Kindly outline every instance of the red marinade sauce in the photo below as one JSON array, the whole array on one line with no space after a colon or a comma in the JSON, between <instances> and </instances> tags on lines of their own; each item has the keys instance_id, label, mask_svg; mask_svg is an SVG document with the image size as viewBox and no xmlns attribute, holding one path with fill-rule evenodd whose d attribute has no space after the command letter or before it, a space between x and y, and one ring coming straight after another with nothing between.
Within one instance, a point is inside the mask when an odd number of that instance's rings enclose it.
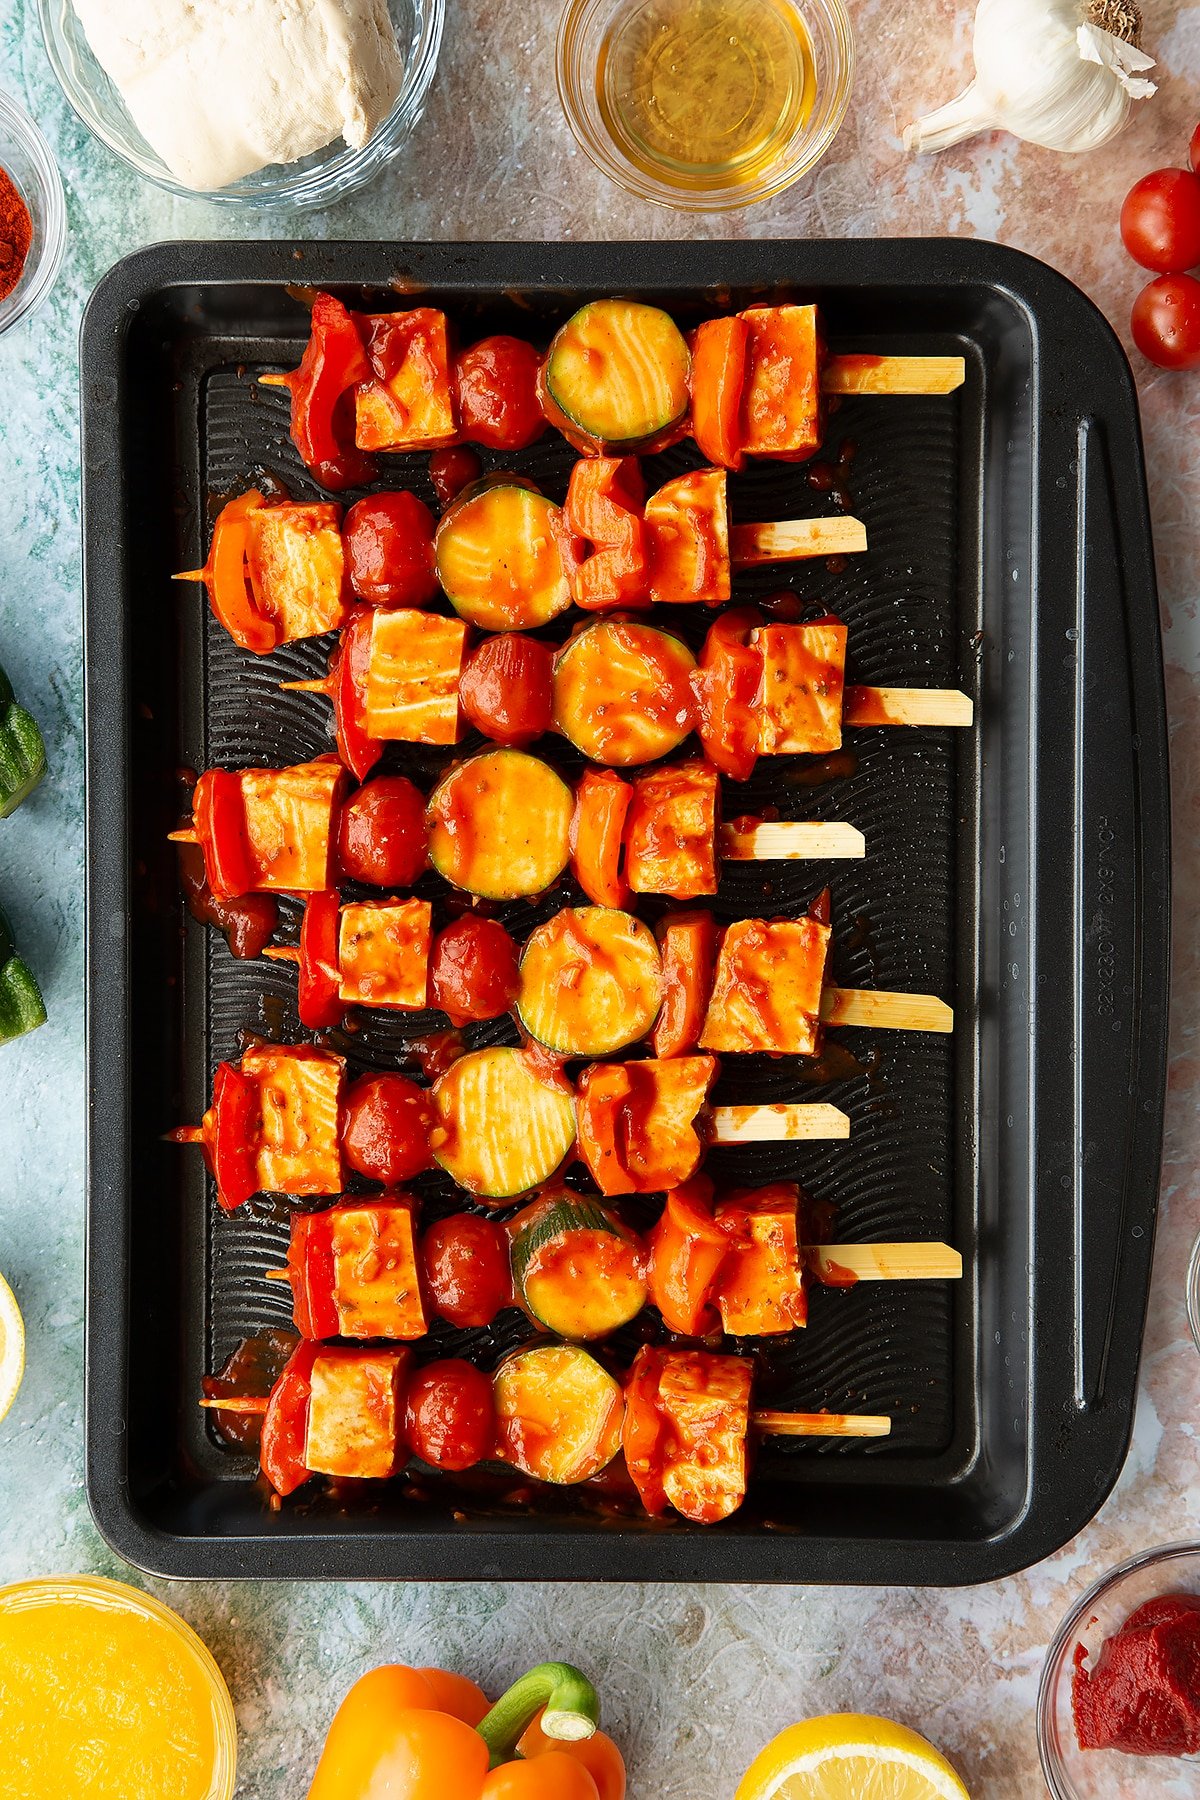
<instances>
[{"instance_id":1,"label":"red marinade sauce","mask_svg":"<svg viewBox=\"0 0 1200 1800\"><path fill-rule=\"evenodd\" d=\"M279 908L273 895L259 893L249 894L235 900L219 899L208 884L202 852L197 845L185 845L180 850L180 878L189 912L200 922L212 924L225 935L232 955L237 959L257 960L279 925Z\"/></svg>"},{"instance_id":2,"label":"red marinade sauce","mask_svg":"<svg viewBox=\"0 0 1200 1800\"><path fill-rule=\"evenodd\" d=\"M1081 1642L1075 1649L1071 1708L1081 1749L1111 1749L1134 1755L1182 1756L1200 1754L1200 1594L1164 1594L1137 1608L1114 1635L1104 1642L1093 1668L1086 1667L1088 1652Z\"/></svg>"}]
</instances>

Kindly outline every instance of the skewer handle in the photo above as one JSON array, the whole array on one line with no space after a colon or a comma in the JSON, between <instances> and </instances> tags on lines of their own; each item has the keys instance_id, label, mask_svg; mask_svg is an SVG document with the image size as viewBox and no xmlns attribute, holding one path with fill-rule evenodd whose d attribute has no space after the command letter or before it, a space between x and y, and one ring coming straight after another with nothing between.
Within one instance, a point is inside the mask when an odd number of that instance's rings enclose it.
<instances>
[{"instance_id":1,"label":"skewer handle","mask_svg":"<svg viewBox=\"0 0 1200 1800\"><path fill-rule=\"evenodd\" d=\"M733 1105L715 1108L711 1115L715 1142L725 1144L778 1141L828 1140L847 1139L850 1132L850 1118L840 1109L828 1103L810 1104Z\"/></svg>"},{"instance_id":2,"label":"skewer handle","mask_svg":"<svg viewBox=\"0 0 1200 1800\"><path fill-rule=\"evenodd\" d=\"M168 841L185 844L199 844L201 840L193 825L168 834Z\"/></svg>"},{"instance_id":3,"label":"skewer handle","mask_svg":"<svg viewBox=\"0 0 1200 1800\"><path fill-rule=\"evenodd\" d=\"M945 395L958 389L965 380L965 359L952 356L878 356L863 354L848 354L829 358L823 370L821 382L823 392L835 394L908 395Z\"/></svg>"},{"instance_id":4,"label":"skewer handle","mask_svg":"<svg viewBox=\"0 0 1200 1800\"><path fill-rule=\"evenodd\" d=\"M209 579L209 571L206 567L192 570L173 573L170 579L178 581L201 582L207 583Z\"/></svg>"},{"instance_id":5,"label":"skewer handle","mask_svg":"<svg viewBox=\"0 0 1200 1800\"><path fill-rule=\"evenodd\" d=\"M287 373L281 372L269 372L258 376L257 381L258 385L270 387L289 387L290 379Z\"/></svg>"},{"instance_id":6,"label":"skewer handle","mask_svg":"<svg viewBox=\"0 0 1200 1800\"><path fill-rule=\"evenodd\" d=\"M866 527L861 521L848 515L828 518L740 524L732 527L729 534L731 559L735 568L865 551L867 547Z\"/></svg>"},{"instance_id":7,"label":"skewer handle","mask_svg":"<svg viewBox=\"0 0 1200 1800\"><path fill-rule=\"evenodd\" d=\"M869 990L849 990L827 987L822 995L821 1016L823 1023L834 1025L853 1025L884 1029L951 1033L954 1026L953 1009L936 996Z\"/></svg>"},{"instance_id":8,"label":"skewer handle","mask_svg":"<svg viewBox=\"0 0 1200 1800\"><path fill-rule=\"evenodd\" d=\"M884 1437L890 1435L893 1421L886 1415L852 1415L829 1413L796 1413L769 1411L756 1411L751 1416L752 1424L764 1434L785 1436L862 1437Z\"/></svg>"},{"instance_id":9,"label":"skewer handle","mask_svg":"<svg viewBox=\"0 0 1200 1800\"><path fill-rule=\"evenodd\" d=\"M205 1397L200 1399L198 1403L201 1408L250 1415L265 1415L269 1404L269 1396L240 1396L233 1395L222 1397Z\"/></svg>"},{"instance_id":10,"label":"skewer handle","mask_svg":"<svg viewBox=\"0 0 1200 1800\"><path fill-rule=\"evenodd\" d=\"M861 686L847 686L844 691L843 708L843 724L857 726L888 725L969 727L973 724L974 709L971 697L957 690L939 689L911 689Z\"/></svg>"},{"instance_id":11,"label":"skewer handle","mask_svg":"<svg viewBox=\"0 0 1200 1800\"><path fill-rule=\"evenodd\" d=\"M334 682L328 677L286 682L279 683L280 691L297 692L310 692L331 695L334 689Z\"/></svg>"},{"instance_id":12,"label":"skewer handle","mask_svg":"<svg viewBox=\"0 0 1200 1800\"><path fill-rule=\"evenodd\" d=\"M186 1146L203 1145L205 1141L204 1129L200 1126L180 1126L164 1134L163 1141Z\"/></svg>"},{"instance_id":13,"label":"skewer handle","mask_svg":"<svg viewBox=\"0 0 1200 1800\"><path fill-rule=\"evenodd\" d=\"M290 1282L291 1278L291 1272L287 1269L282 1269L272 1268L264 1271L264 1278L268 1280L280 1282Z\"/></svg>"},{"instance_id":14,"label":"skewer handle","mask_svg":"<svg viewBox=\"0 0 1200 1800\"><path fill-rule=\"evenodd\" d=\"M911 1243L839 1244L806 1247L803 1253L815 1276L834 1285L850 1276L859 1281L962 1279L962 1255L945 1243Z\"/></svg>"},{"instance_id":15,"label":"skewer handle","mask_svg":"<svg viewBox=\"0 0 1200 1800\"><path fill-rule=\"evenodd\" d=\"M855 859L865 856L865 840L861 831L846 822L792 821L768 821L741 827L726 824L720 828L719 853L726 861Z\"/></svg>"}]
</instances>

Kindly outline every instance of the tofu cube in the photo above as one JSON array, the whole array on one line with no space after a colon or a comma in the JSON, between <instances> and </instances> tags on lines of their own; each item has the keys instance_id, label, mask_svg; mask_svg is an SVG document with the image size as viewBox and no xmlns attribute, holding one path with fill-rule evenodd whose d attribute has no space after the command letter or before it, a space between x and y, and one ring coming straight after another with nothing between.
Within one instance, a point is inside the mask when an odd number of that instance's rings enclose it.
<instances>
[{"instance_id":1,"label":"tofu cube","mask_svg":"<svg viewBox=\"0 0 1200 1800\"><path fill-rule=\"evenodd\" d=\"M394 1475L400 1459L399 1424L403 1377L412 1353L402 1349L369 1350L334 1348L320 1352L314 1362L310 1379L310 1399L304 1462L311 1472L346 1478L379 1479Z\"/></svg>"},{"instance_id":2,"label":"tofu cube","mask_svg":"<svg viewBox=\"0 0 1200 1800\"><path fill-rule=\"evenodd\" d=\"M657 769L636 779L626 822L626 877L632 892L664 895L683 900L716 894L718 881L716 835L720 795L719 775L712 766L696 760Z\"/></svg>"},{"instance_id":3,"label":"tofu cube","mask_svg":"<svg viewBox=\"0 0 1200 1800\"><path fill-rule=\"evenodd\" d=\"M752 1371L750 1364L737 1357L682 1352L666 1354L657 1399L667 1427L664 1436L666 1455L662 1484L667 1500L682 1516L701 1523L714 1523L736 1511L745 1496Z\"/></svg>"},{"instance_id":4,"label":"tofu cube","mask_svg":"<svg viewBox=\"0 0 1200 1800\"><path fill-rule=\"evenodd\" d=\"M468 629L462 621L411 609L376 610L372 624L365 688L366 728L374 739L443 745L456 744L460 734L458 692Z\"/></svg>"},{"instance_id":5,"label":"tofu cube","mask_svg":"<svg viewBox=\"0 0 1200 1800\"><path fill-rule=\"evenodd\" d=\"M423 1338L430 1326L420 1290L413 1209L406 1200L340 1205L330 1213L334 1299L340 1336L358 1339L385 1338L396 1342Z\"/></svg>"},{"instance_id":6,"label":"tofu cube","mask_svg":"<svg viewBox=\"0 0 1200 1800\"><path fill-rule=\"evenodd\" d=\"M346 619L344 550L340 528L341 508L334 504L286 504L257 508L248 517L247 567L257 609L279 623L282 642L294 642L340 629Z\"/></svg>"},{"instance_id":7,"label":"tofu cube","mask_svg":"<svg viewBox=\"0 0 1200 1800\"><path fill-rule=\"evenodd\" d=\"M746 375L742 397L741 430L742 447L747 455L799 460L812 456L822 443L824 426L820 379L822 354L816 306L757 306L738 315L748 328Z\"/></svg>"},{"instance_id":8,"label":"tofu cube","mask_svg":"<svg viewBox=\"0 0 1200 1800\"><path fill-rule=\"evenodd\" d=\"M356 446L366 451L399 451L437 448L453 442L456 431L448 326L445 314L428 307L404 312L366 316L367 350L376 379L360 385L355 394Z\"/></svg>"},{"instance_id":9,"label":"tofu cube","mask_svg":"<svg viewBox=\"0 0 1200 1800\"><path fill-rule=\"evenodd\" d=\"M797 919L737 920L726 929L719 950L713 988L701 1037L701 1048L719 1053L815 1054L819 1045L821 1000L830 935L830 928L807 916Z\"/></svg>"},{"instance_id":10,"label":"tofu cube","mask_svg":"<svg viewBox=\"0 0 1200 1800\"><path fill-rule=\"evenodd\" d=\"M706 468L667 481L645 504L643 523L647 568L647 598L654 603L703 603L716 606L731 598L731 583L726 474L722 469Z\"/></svg>"},{"instance_id":11,"label":"tofu cube","mask_svg":"<svg viewBox=\"0 0 1200 1800\"><path fill-rule=\"evenodd\" d=\"M336 761L319 761L276 770L252 769L242 771L239 778L248 848L258 874L257 889L297 893L325 891L330 885L330 852L335 804L346 776Z\"/></svg>"},{"instance_id":12,"label":"tofu cube","mask_svg":"<svg viewBox=\"0 0 1200 1800\"><path fill-rule=\"evenodd\" d=\"M344 1071L343 1059L331 1053L305 1047L279 1048L267 1045L250 1048L242 1058L242 1073L258 1083L260 1122L256 1155L256 1171L260 1190L298 1195L320 1195L340 1192L343 1174L339 1138L339 1117Z\"/></svg>"},{"instance_id":13,"label":"tofu cube","mask_svg":"<svg viewBox=\"0 0 1200 1800\"><path fill-rule=\"evenodd\" d=\"M715 1294L724 1330L732 1336L761 1336L785 1333L807 1324L807 1295L799 1241L799 1187L793 1183L777 1183L763 1189L734 1192L718 1205L715 1216L730 1240L730 1248L721 1266Z\"/></svg>"},{"instance_id":14,"label":"tofu cube","mask_svg":"<svg viewBox=\"0 0 1200 1800\"><path fill-rule=\"evenodd\" d=\"M842 716L847 628L838 621L829 619L807 624L773 625L760 628L751 633L751 643L762 653L763 665L759 711L759 751L763 754L809 753L826 754L842 747Z\"/></svg>"},{"instance_id":15,"label":"tofu cube","mask_svg":"<svg viewBox=\"0 0 1200 1800\"><path fill-rule=\"evenodd\" d=\"M417 1011L426 1007L431 936L431 904L413 899L406 901L386 900L347 904L340 911L338 957L341 999L349 1003Z\"/></svg>"}]
</instances>

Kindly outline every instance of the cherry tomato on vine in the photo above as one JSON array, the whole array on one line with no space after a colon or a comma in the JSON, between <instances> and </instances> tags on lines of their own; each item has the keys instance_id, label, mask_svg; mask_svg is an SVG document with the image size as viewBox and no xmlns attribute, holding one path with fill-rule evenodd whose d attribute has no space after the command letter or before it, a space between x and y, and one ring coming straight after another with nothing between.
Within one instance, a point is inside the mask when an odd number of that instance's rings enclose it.
<instances>
[{"instance_id":1,"label":"cherry tomato on vine","mask_svg":"<svg viewBox=\"0 0 1200 1800\"><path fill-rule=\"evenodd\" d=\"M390 1185L403 1182L432 1166L428 1142L430 1112L427 1092L406 1077L393 1073L363 1076L349 1084L345 1097L341 1138L343 1155L350 1168L369 1179Z\"/></svg>"},{"instance_id":2,"label":"cherry tomato on vine","mask_svg":"<svg viewBox=\"0 0 1200 1800\"><path fill-rule=\"evenodd\" d=\"M428 834L424 797L414 783L402 776L379 776L367 782L342 805L338 826L338 858L342 873L349 879L381 887L403 887L411 885L426 867Z\"/></svg>"},{"instance_id":3,"label":"cherry tomato on vine","mask_svg":"<svg viewBox=\"0 0 1200 1800\"><path fill-rule=\"evenodd\" d=\"M1162 273L1179 273L1200 263L1200 177L1193 171L1167 168L1154 171L1137 182L1125 198L1120 217L1121 237L1130 256L1144 267Z\"/></svg>"},{"instance_id":4,"label":"cherry tomato on vine","mask_svg":"<svg viewBox=\"0 0 1200 1800\"><path fill-rule=\"evenodd\" d=\"M1134 342L1143 355L1162 368L1180 370L1200 366L1200 281L1188 274L1160 275L1145 287L1134 302L1131 321Z\"/></svg>"}]
</instances>

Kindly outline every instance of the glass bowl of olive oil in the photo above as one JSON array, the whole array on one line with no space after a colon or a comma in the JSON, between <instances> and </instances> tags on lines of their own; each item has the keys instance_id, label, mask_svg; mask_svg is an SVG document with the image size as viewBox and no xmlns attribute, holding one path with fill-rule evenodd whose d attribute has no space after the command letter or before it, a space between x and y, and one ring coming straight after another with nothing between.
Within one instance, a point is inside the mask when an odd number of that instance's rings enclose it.
<instances>
[{"instance_id":1,"label":"glass bowl of olive oil","mask_svg":"<svg viewBox=\"0 0 1200 1800\"><path fill-rule=\"evenodd\" d=\"M829 148L844 118L852 84L854 53L850 23L842 0L568 0L557 36L557 77L564 112L580 145L606 175L639 197L687 211L716 211L739 207L777 194L814 166Z\"/></svg>"}]
</instances>

